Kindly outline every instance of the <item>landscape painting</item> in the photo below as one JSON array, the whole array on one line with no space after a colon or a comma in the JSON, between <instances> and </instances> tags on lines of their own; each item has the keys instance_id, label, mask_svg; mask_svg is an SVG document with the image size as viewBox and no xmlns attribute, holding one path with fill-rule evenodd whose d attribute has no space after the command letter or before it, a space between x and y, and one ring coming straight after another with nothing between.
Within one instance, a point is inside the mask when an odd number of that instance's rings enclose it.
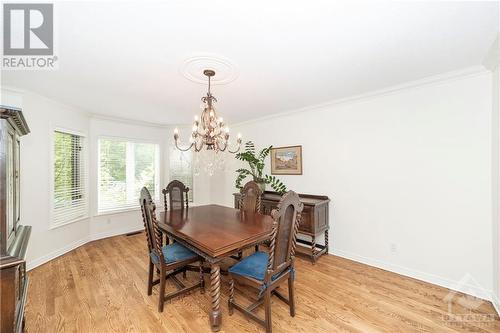
<instances>
[{"instance_id":1,"label":"landscape painting","mask_svg":"<svg viewBox=\"0 0 500 333\"><path fill-rule=\"evenodd\" d=\"M302 175L302 146L289 146L287 147L282 147L272 148L271 155L271 174L278 175Z\"/></svg>"}]
</instances>

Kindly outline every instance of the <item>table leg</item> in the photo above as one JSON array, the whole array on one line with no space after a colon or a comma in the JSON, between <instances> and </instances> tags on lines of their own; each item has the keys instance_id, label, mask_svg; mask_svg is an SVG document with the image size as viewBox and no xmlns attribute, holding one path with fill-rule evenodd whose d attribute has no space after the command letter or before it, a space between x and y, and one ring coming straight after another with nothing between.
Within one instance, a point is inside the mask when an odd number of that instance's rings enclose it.
<instances>
[{"instance_id":1,"label":"table leg","mask_svg":"<svg viewBox=\"0 0 500 333\"><path fill-rule=\"evenodd\" d=\"M212 331L216 332L220 330L222 321L222 314L220 310L220 268L218 264L211 264L211 292L212 310L210 316L210 323Z\"/></svg>"}]
</instances>

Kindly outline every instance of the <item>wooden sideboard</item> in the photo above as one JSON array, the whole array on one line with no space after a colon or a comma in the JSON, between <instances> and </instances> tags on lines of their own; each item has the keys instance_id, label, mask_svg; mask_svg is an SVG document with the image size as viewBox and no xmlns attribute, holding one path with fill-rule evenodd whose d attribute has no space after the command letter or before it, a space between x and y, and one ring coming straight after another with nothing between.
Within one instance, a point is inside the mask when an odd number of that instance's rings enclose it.
<instances>
[{"instance_id":1,"label":"wooden sideboard","mask_svg":"<svg viewBox=\"0 0 500 333\"><path fill-rule=\"evenodd\" d=\"M314 264L321 255L328 253L329 211L329 204L330 200L327 196L315 195L299 194L301 201L304 205L301 222L299 226L299 235L309 237L311 241L303 239L305 237L299 237L297 241L301 246L297 248L298 252L308 255L308 256ZM272 210L276 208L281 197L278 193L266 190L262 196L261 209L263 214L270 214ZM234 193L234 207L239 209L240 193ZM317 244L316 239L323 235L324 237L324 245Z\"/></svg>"},{"instance_id":2,"label":"wooden sideboard","mask_svg":"<svg viewBox=\"0 0 500 333\"><path fill-rule=\"evenodd\" d=\"M0 333L22 332L24 328L24 309L28 286L25 257L31 231L31 227L20 225L21 218L20 201L20 158L21 136L30 132L20 109L0 106L0 296L0 309L1 313L0 328Z\"/></svg>"}]
</instances>

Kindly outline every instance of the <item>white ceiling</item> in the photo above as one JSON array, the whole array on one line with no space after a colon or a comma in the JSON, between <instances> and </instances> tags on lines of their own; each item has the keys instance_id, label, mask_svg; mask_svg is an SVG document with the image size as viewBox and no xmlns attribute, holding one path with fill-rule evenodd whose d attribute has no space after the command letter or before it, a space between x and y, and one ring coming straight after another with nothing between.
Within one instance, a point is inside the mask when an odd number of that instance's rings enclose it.
<instances>
[{"instance_id":1,"label":"white ceiling","mask_svg":"<svg viewBox=\"0 0 500 333\"><path fill-rule=\"evenodd\" d=\"M193 56L211 54L229 59L237 68L238 77L227 85L214 86L213 93L219 99L218 110L228 123L232 123L338 99L437 74L480 64L499 29L499 2L378 2L284 1L183 1L162 2L59 2L55 4L59 63L59 71L3 71L1 84L36 92L93 113L159 123L188 123L199 110L199 98L207 91L204 85L190 81L180 74L185 60Z\"/></svg>"}]
</instances>

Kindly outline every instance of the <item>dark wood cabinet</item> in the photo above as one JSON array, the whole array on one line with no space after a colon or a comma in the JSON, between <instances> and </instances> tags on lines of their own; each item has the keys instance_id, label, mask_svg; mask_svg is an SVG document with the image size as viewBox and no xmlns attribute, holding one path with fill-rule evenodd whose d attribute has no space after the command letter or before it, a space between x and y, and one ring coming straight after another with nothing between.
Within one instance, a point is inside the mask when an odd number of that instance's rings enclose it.
<instances>
[{"instance_id":1,"label":"dark wood cabinet","mask_svg":"<svg viewBox=\"0 0 500 333\"><path fill-rule=\"evenodd\" d=\"M329 209L329 204L330 200L327 196L315 195L299 194L301 201L304 205L301 221L299 227L299 234L298 245L302 245L297 250L304 254L308 255L311 259L313 263L323 254L328 253ZM262 196L261 207L262 213L269 215L274 208L276 208L281 197L278 193L266 190ZM239 209L240 193L234 193L234 207ZM325 244L321 245L316 243L316 239L323 235ZM306 237L299 237L301 235ZM310 240L303 239L310 238Z\"/></svg>"},{"instance_id":2,"label":"dark wood cabinet","mask_svg":"<svg viewBox=\"0 0 500 333\"><path fill-rule=\"evenodd\" d=\"M26 267L25 256L32 227L19 225L21 220L20 197L20 137L30 132L20 109L11 108L0 106L0 291L1 295L0 306L1 315L0 326L0 333L22 332L24 327L24 307L26 299L28 284L28 278L26 274Z\"/></svg>"}]
</instances>

